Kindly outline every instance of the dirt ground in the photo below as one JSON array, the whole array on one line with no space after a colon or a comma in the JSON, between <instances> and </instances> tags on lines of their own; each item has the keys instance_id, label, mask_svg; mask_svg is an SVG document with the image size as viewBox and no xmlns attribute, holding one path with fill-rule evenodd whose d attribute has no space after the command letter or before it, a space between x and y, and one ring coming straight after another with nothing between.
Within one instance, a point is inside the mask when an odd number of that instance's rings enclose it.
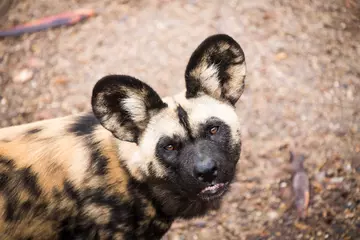
<instances>
[{"instance_id":1,"label":"dirt ground","mask_svg":"<svg viewBox=\"0 0 360 240\"><path fill-rule=\"evenodd\" d=\"M14 38L0 39L0 127L67 115L89 110L91 89L96 81L105 74L116 73L132 75L149 83L163 96L177 92L184 87L184 70L191 53L202 40L213 33L226 33L234 37L243 48L246 55L248 70L246 91L236 107L243 126L243 150L236 180L219 211L209 213L207 217L186 221L176 221L164 239L173 240L198 239L360 239L360 1L353 0L347 8L347 0L311 0L295 1L291 0L195 1L156 0L150 1L71 0L65 1L41 0L18 0L16 5L2 19L1 28L5 28L37 18L72 9L87 7L97 9L99 15L75 26L50 30ZM289 150L306 155L305 166L311 183L310 202L307 219L299 219L293 205L291 189L291 173L286 170L289 163Z\"/></svg>"}]
</instances>

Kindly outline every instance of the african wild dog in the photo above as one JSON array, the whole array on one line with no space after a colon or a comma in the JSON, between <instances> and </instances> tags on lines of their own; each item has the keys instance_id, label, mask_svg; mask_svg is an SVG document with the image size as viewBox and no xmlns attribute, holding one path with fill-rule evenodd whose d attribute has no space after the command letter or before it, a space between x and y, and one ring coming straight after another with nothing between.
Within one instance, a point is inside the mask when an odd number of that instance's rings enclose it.
<instances>
[{"instance_id":1,"label":"african wild dog","mask_svg":"<svg viewBox=\"0 0 360 240\"><path fill-rule=\"evenodd\" d=\"M217 208L222 197L227 190L234 176L241 149L240 128L235 110L235 104L243 92L246 68L243 50L231 37L222 34L209 37L192 54L185 72L186 90L175 96L162 98L146 84L132 77L123 75L109 75L99 80L94 87L92 97L92 113L49 120L1 129L0 134L0 239L158 239L164 235L176 218L189 218L205 214L210 209Z\"/></svg>"}]
</instances>

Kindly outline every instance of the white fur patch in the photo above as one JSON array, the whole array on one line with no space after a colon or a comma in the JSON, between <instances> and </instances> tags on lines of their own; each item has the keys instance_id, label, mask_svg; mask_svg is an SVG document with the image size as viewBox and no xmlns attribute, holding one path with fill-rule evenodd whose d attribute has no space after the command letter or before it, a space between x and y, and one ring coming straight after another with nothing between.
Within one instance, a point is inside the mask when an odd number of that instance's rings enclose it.
<instances>
[{"instance_id":1,"label":"white fur patch","mask_svg":"<svg viewBox=\"0 0 360 240\"><path fill-rule=\"evenodd\" d=\"M130 95L129 93L129 97L122 100L122 103L125 109L131 114L131 118L136 122L140 122L146 119L146 107L144 102L143 101L143 97L138 95L138 94L131 93Z\"/></svg>"},{"instance_id":2,"label":"white fur patch","mask_svg":"<svg viewBox=\"0 0 360 240\"><path fill-rule=\"evenodd\" d=\"M234 76L234 80L232 81L228 81L226 88L227 90L227 95L230 96L236 96L240 97L242 94L244 90L245 86L244 80L246 75L246 65L244 62L243 64L235 65L229 68L227 71L230 76Z\"/></svg>"},{"instance_id":3,"label":"white fur patch","mask_svg":"<svg viewBox=\"0 0 360 240\"><path fill-rule=\"evenodd\" d=\"M206 88L210 95L211 94L216 94L216 96L221 93L218 91L220 90L218 77L218 73L219 71L216 65L213 64L209 66L206 65L208 64L204 61L200 64L193 70L190 73L191 76L197 79L201 82L202 86Z\"/></svg>"},{"instance_id":4,"label":"white fur patch","mask_svg":"<svg viewBox=\"0 0 360 240\"><path fill-rule=\"evenodd\" d=\"M240 123L237 115L233 107L227 104L206 95L197 98L187 99L181 95L177 95L176 99L188 113L189 118L189 122L191 127L195 133L199 130L199 126L204 123L208 119L212 117L216 117L223 121L230 126L232 132L232 136L234 140L238 139L238 131L240 128Z\"/></svg>"},{"instance_id":5,"label":"white fur patch","mask_svg":"<svg viewBox=\"0 0 360 240\"><path fill-rule=\"evenodd\" d=\"M186 136L186 132L184 128L180 125L177 114L176 109L167 108L159 114L153 117L150 121L144 133L141 144L142 146L146 146L146 151L150 150L149 154L154 150L158 140L163 136L167 136L171 137L175 134L179 136Z\"/></svg>"}]
</instances>

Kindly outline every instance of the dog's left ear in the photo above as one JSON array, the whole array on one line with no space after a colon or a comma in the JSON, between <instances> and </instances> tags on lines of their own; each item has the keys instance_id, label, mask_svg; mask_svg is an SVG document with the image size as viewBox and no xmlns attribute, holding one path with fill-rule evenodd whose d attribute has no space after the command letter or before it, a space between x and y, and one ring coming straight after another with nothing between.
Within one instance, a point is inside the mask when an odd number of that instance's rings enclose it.
<instances>
[{"instance_id":1,"label":"dog's left ear","mask_svg":"<svg viewBox=\"0 0 360 240\"><path fill-rule=\"evenodd\" d=\"M234 39L227 35L223 34L217 34L209 37L203 41L193 53L190 59L185 72L186 90L186 98L193 98L206 94L219 100L227 102L233 105L237 102L244 90L245 84L246 68L244 52L238 43Z\"/></svg>"}]
</instances>

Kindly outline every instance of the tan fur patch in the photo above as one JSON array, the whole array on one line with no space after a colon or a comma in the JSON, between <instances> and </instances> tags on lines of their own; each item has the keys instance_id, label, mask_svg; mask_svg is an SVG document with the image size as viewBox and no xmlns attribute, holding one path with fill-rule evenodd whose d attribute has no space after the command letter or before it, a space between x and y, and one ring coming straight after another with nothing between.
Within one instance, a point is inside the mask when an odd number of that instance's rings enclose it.
<instances>
[{"instance_id":1,"label":"tan fur patch","mask_svg":"<svg viewBox=\"0 0 360 240\"><path fill-rule=\"evenodd\" d=\"M124 239L123 236L124 235L120 233L116 233L116 234L112 236L114 240L120 240Z\"/></svg>"},{"instance_id":2,"label":"tan fur patch","mask_svg":"<svg viewBox=\"0 0 360 240\"><path fill-rule=\"evenodd\" d=\"M85 206L84 212L89 216L94 219L97 224L105 225L105 224L109 223L111 215L110 209L106 207L101 206L94 204L89 205Z\"/></svg>"},{"instance_id":3,"label":"tan fur patch","mask_svg":"<svg viewBox=\"0 0 360 240\"><path fill-rule=\"evenodd\" d=\"M44 221L37 219L32 219L28 218L13 224L5 223L0 226L0 232L5 235L2 235L1 238L3 240L26 239L26 237L31 237L34 239L44 240L51 239L56 239L57 234L55 230L57 226L53 222L49 221L44 222ZM46 236L46 238L43 237Z\"/></svg>"},{"instance_id":4,"label":"tan fur patch","mask_svg":"<svg viewBox=\"0 0 360 240\"><path fill-rule=\"evenodd\" d=\"M69 116L65 117L46 120L15 126L13 126L5 128L1 128L0 131L0 140L12 141L20 137L23 137L25 133L29 130L36 128L41 128L45 129L38 133L36 134L43 138L50 137L56 135L58 135L64 132L64 126L65 126L76 116Z\"/></svg>"},{"instance_id":5,"label":"tan fur patch","mask_svg":"<svg viewBox=\"0 0 360 240\"><path fill-rule=\"evenodd\" d=\"M120 156L118 152L117 144L126 143L128 142L121 142L114 138L112 134L101 126L98 126L94 133L94 140L100 142L103 155L107 156L108 160L108 172L106 175L106 181L109 186L112 186L111 190L116 193L120 193L124 198L124 200L129 200L129 197L127 189L127 184L129 180L129 176L125 171L120 165ZM128 148L125 152L130 152Z\"/></svg>"},{"instance_id":6,"label":"tan fur patch","mask_svg":"<svg viewBox=\"0 0 360 240\"><path fill-rule=\"evenodd\" d=\"M200 64L196 66L196 68L190 72L190 76L191 76L197 79L202 82L203 86L207 89L208 93L220 98L221 90L219 85L218 76L219 71L216 65L213 64L209 66L208 65L207 61L203 60L202 60Z\"/></svg>"},{"instance_id":7,"label":"tan fur patch","mask_svg":"<svg viewBox=\"0 0 360 240\"><path fill-rule=\"evenodd\" d=\"M1 132L6 132L11 136L10 132L14 129L14 137L12 142L0 142L0 155L4 155L13 160L17 167L31 167L38 177L42 188L45 193L51 193L54 187L61 189L65 179L69 180L76 186L80 186L84 180L89 164L89 151L83 143L74 136L65 133L68 124L72 122L70 116L65 118L57 119L16 127L2 129ZM37 133L29 139L23 133L35 127L40 127L41 131ZM60 131L57 127L61 129Z\"/></svg>"},{"instance_id":8,"label":"tan fur patch","mask_svg":"<svg viewBox=\"0 0 360 240\"><path fill-rule=\"evenodd\" d=\"M4 197L0 194L0 209L6 209L5 208L5 201ZM1 226L3 225L3 213L5 213L1 210L0 211L0 228L1 230Z\"/></svg>"}]
</instances>

